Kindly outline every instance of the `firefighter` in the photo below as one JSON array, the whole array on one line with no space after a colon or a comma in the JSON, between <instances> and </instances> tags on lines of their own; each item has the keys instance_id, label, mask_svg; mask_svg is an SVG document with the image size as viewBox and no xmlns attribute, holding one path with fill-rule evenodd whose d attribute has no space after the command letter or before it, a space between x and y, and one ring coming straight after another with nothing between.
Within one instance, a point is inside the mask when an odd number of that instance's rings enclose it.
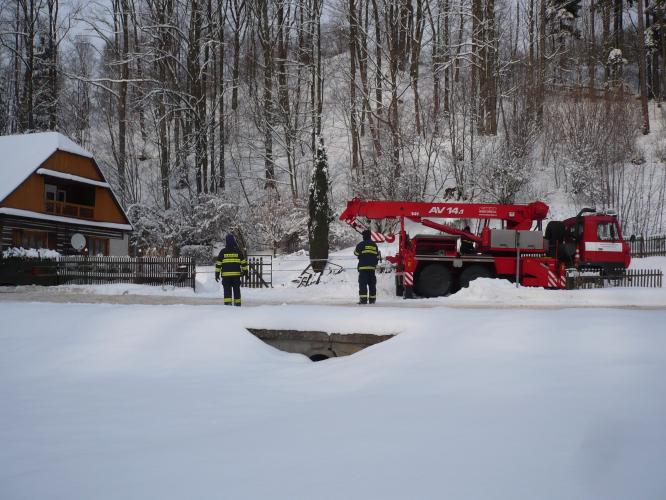
<instances>
[{"instance_id":1,"label":"firefighter","mask_svg":"<svg viewBox=\"0 0 666 500\"><path fill-rule=\"evenodd\" d=\"M224 305L230 305L241 306L241 300L240 285L241 275L247 273L248 267L247 261L245 255L239 248L233 235L229 233L226 237L226 246L220 252L217 259L215 269L215 279L218 283L221 275L224 294Z\"/></svg>"},{"instance_id":2,"label":"firefighter","mask_svg":"<svg viewBox=\"0 0 666 500\"><path fill-rule=\"evenodd\" d=\"M358 258L358 265L357 267L359 275L359 304L374 304L376 301L376 277L375 273L376 267L381 256L378 247L371 239L371 231L366 229L362 233L363 241L356 246L354 253Z\"/></svg>"}]
</instances>

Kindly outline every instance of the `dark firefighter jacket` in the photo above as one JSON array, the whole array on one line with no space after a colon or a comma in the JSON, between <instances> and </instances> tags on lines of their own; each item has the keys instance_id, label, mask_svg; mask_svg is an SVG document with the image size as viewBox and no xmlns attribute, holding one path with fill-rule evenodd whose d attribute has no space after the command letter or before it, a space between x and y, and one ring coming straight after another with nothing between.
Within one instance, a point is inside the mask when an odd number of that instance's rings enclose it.
<instances>
[{"instance_id":1,"label":"dark firefighter jacket","mask_svg":"<svg viewBox=\"0 0 666 500\"><path fill-rule=\"evenodd\" d=\"M359 271L364 270L375 270L379 260L380 254L377 244L370 240L364 240L357 245L354 253L358 258L358 264L357 268Z\"/></svg>"},{"instance_id":2,"label":"dark firefighter jacket","mask_svg":"<svg viewBox=\"0 0 666 500\"><path fill-rule=\"evenodd\" d=\"M246 258L237 246L228 246L223 249L220 252L217 259L215 269L215 277L217 280L220 276L225 277L240 277L242 272L247 272L248 266Z\"/></svg>"}]
</instances>

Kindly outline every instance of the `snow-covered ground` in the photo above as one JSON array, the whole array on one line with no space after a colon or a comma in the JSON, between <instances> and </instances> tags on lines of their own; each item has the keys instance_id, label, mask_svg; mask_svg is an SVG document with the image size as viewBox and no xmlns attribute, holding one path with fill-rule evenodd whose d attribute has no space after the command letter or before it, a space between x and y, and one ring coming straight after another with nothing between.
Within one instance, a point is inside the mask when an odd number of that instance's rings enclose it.
<instances>
[{"instance_id":1,"label":"snow-covered ground","mask_svg":"<svg viewBox=\"0 0 666 500\"><path fill-rule=\"evenodd\" d=\"M266 306L236 309L216 306L139 306L2 302L0 308L3 326L0 331L0 499L126 500L204 498L268 500L325 499L509 499L662 500L666 491L666 401L663 382L666 378L666 312L600 309L526 310L413 309L306 306ZM245 327L322 329L340 332L399 333L396 337L348 357L313 364L303 356L276 351L245 331Z\"/></svg>"},{"instance_id":2,"label":"snow-covered ground","mask_svg":"<svg viewBox=\"0 0 666 500\"><path fill-rule=\"evenodd\" d=\"M477 280L467 289L447 297L407 301L395 296L394 274L378 274L378 306L417 308L448 306L453 307L627 307L666 308L666 288L655 289L645 288L613 288L590 290L546 290L538 288L517 287L507 281L486 279ZM179 303L196 304L211 304L221 300L221 286L214 281L214 267L198 267L197 272L196 289L124 284L86 286L34 287L0 288L0 300L44 300L64 302L105 302L163 304ZM331 262L346 269L340 273L325 275L319 285L298 288L297 283L299 275L309 262L306 254L302 252L273 259L273 289L242 289L244 305L252 306L269 304L352 305L358 298L356 261L351 248L331 254ZM650 257L642 259L632 259L631 268L659 269L666 274L666 257ZM394 250L383 244L382 251L385 255Z\"/></svg>"}]
</instances>

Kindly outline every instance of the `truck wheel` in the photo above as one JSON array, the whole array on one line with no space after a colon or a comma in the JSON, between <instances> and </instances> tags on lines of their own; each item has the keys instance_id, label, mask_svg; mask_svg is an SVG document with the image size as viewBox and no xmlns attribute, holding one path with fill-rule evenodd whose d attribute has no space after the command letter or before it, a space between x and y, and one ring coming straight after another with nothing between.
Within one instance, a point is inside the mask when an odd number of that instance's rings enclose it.
<instances>
[{"instance_id":1,"label":"truck wheel","mask_svg":"<svg viewBox=\"0 0 666 500\"><path fill-rule=\"evenodd\" d=\"M429 264L423 268L419 274L418 281L416 284L417 292L424 297L434 297L446 295L451 287L452 281L452 273L448 268L440 264Z\"/></svg>"},{"instance_id":2,"label":"truck wheel","mask_svg":"<svg viewBox=\"0 0 666 500\"><path fill-rule=\"evenodd\" d=\"M478 278L490 278L494 277L494 274L490 268L486 266L480 265L471 265L463 270L460 276L459 282L461 289L468 287L470 282Z\"/></svg>"},{"instance_id":3,"label":"truck wheel","mask_svg":"<svg viewBox=\"0 0 666 500\"><path fill-rule=\"evenodd\" d=\"M403 296L404 292L404 286L402 282L402 277L400 276L395 276L395 284L396 296L401 297Z\"/></svg>"}]
</instances>

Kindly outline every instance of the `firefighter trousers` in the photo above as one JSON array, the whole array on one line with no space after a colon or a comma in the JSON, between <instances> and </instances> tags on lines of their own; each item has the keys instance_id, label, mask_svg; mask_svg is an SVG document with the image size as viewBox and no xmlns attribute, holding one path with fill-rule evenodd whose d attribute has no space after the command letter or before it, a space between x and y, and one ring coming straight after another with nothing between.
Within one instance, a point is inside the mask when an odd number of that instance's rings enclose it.
<instances>
[{"instance_id":1,"label":"firefighter trousers","mask_svg":"<svg viewBox=\"0 0 666 500\"><path fill-rule=\"evenodd\" d=\"M376 279L375 270L359 270L359 275L358 279L359 283L359 303L364 304L368 303L373 304L376 300Z\"/></svg>"},{"instance_id":2,"label":"firefighter trousers","mask_svg":"<svg viewBox=\"0 0 666 500\"><path fill-rule=\"evenodd\" d=\"M239 276L234 276L232 277L222 277L222 282L224 294L224 304L229 306L233 305L237 306L241 306L240 278Z\"/></svg>"}]
</instances>

